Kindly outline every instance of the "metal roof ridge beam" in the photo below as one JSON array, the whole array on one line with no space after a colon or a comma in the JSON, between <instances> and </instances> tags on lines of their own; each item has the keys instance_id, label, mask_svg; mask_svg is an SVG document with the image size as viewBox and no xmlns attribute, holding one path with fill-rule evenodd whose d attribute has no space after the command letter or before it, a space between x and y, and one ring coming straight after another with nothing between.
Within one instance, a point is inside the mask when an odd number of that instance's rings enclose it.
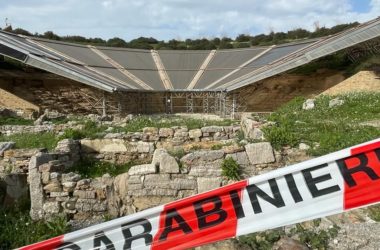
<instances>
[{"instance_id":1,"label":"metal roof ridge beam","mask_svg":"<svg viewBox=\"0 0 380 250\"><path fill-rule=\"evenodd\" d=\"M103 77L107 78L120 84L125 85L130 88L135 89L137 88L127 83L105 73L97 70L87 65L83 62L69 56L61 52L49 47L45 45L35 41L31 39L26 39L30 42L47 50L51 52L61 56L73 62L81 65L85 68Z\"/></svg>"},{"instance_id":2,"label":"metal roof ridge beam","mask_svg":"<svg viewBox=\"0 0 380 250\"><path fill-rule=\"evenodd\" d=\"M90 49L100 57L124 75L131 79L133 81L137 84L143 88L147 90L153 90L153 88L151 87L143 81L136 76L130 72L125 68L117 62L102 52L97 48L94 46L90 45L86 46Z\"/></svg>"},{"instance_id":3,"label":"metal roof ridge beam","mask_svg":"<svg viewBox=\"0 0 380 250\"><path fill-rule=\"evenodd\" d=\"M239 71L246 66L252 62L256 60L270 51L274 48L276 47L276 45L272 45L267 49L259 54L250 59L239 66L234 70L217 80L205 87L205 89L209 89L211 88L228 77Z\"/></svg>"},{"instance_id":4,"label":"metal roof ridge beam","mask_svg":"<svg viewBox=\"0 0 380 250\"><path fill-rule=\"evenodd\" d=\"M154 62L158 70L158 73L162 82L166 90L174 89L171 81L168 75L160 57L157 51L155 50L151 50L151 54Z\"/></svg>"},{"instance_id":5,"label":"metal roof ridge beam","mask_svg":"<svg viewBox=\"0 0 380 250\"><path fill-rule=\"evenodd\" d=\"M216 50L211 50L209 54L205 59L199 69L190 83L187 88L189 90L193 89L200 79L204 72L207 67L212 60L216 53Z\"/></svg>"}]
</instances>

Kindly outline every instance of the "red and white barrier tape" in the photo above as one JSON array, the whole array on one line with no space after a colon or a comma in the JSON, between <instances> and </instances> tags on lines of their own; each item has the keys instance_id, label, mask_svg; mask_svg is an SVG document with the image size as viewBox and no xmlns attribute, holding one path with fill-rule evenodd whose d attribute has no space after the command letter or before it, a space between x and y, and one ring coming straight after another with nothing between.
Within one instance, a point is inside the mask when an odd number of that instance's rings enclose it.
<instances>
[{"instance_id":1,"label":"red and white barrier tape","mask_svg":"<svg viewBox=\"0 0 380 250\"><path fill-rule=\"evenodd\" d=\"M96 249L185 249L259 231L278 227L340 213L353 209L366 206L380 202L380 138L373 141L304 162L277 170L210 191L100 224L21 248L21 250L34 250L63 249L67 250Z\"/></svg>"}]
</instances>

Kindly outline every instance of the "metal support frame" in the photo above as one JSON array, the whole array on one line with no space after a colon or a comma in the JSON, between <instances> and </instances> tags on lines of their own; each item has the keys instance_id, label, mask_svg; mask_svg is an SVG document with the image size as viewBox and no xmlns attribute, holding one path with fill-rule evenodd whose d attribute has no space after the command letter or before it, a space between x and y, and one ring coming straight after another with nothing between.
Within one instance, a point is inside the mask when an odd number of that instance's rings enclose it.
<instances>
[{"instance_id":1,"label":"metal support frame","mask_svg":"<svg viewBox=\"0 0 380 250\"><path fill-rule=\"evenodd\" d=\"M193 94L191 93L186 93L186 112L189 113L194 113L194 109Z\"/></svg>"},{"instance_id":2,"label":"metal support frame","mask_svg":"<svg viewBox=\"0 0 380 250\"><path fill-rule=\"evenodd\" d=\"M222 91L188 92L172 92L162 92L162 94L146 92L133 92L121 93L122 97L118 100L123 103L118 105L119 109L124 108L122 112L145 113L155 113L160 112L169 114L178 113L195 113L216 114L222 117L229 117L234 118L237 112L241 112L244 107L239 92L229 93Z\"/></svg>"}]
</instances>

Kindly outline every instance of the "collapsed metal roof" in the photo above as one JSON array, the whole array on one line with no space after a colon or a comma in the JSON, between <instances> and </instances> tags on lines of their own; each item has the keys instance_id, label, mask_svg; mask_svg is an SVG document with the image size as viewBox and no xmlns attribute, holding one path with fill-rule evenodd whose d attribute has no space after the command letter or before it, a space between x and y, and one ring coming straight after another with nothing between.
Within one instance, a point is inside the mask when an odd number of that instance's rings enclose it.
<instances>
[{"instance_id":1,"label":"collapsed metal roof","mask_svg":"<svg viewBox=\"0 0 380 250\"><path fill-rule=\"evenodd\" d=\"M109 92L118 91L213 91L220 90L231 91L311 62L316 59L380 36L380 17L373 20L332 36L316 39L274 46L260 47L253 47L244 49L214 50L209 51L169 50L158 51L81 45L18 35L0 31L0 54L20 61L28 65L92 86Z\"/></svg>"}]
</instances>

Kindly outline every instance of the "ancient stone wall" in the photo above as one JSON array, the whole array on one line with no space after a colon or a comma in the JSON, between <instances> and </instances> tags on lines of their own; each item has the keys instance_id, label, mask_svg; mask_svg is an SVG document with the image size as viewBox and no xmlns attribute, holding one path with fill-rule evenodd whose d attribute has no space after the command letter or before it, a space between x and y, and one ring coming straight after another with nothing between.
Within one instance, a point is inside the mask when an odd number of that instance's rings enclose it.
<instances>
[{"instance_id":1,"label":"ancient stone wall","mask_svg":"<svg viewBox=\"0 0 380 250\"><path fill-rule=\"evenodd\" d=\"M98 218L100 221L103 215L118 216L129 214L162 204L222 186L231 182L222 173L221 165L225 158L232 157L242 166L242 176L246 177L263 171L276 168L281 160L281 156L275 153L269 143L265 142L248 144L244 147L236 146L226 146L219 150L202 150L192 152L178 159L172 156L164 149L155 149L151 163L133 166L128 172L115 177L106 174L98 178L90 179L68 171L79 156L79 142L71 140L65 140L60 143L55 153L39 153L31 158L29 165L29 179L32 198L32 207L31 214L35 219L49 217L59 213L63 213L73 220L82 220Z\"/></svg>"}]
</instances>

